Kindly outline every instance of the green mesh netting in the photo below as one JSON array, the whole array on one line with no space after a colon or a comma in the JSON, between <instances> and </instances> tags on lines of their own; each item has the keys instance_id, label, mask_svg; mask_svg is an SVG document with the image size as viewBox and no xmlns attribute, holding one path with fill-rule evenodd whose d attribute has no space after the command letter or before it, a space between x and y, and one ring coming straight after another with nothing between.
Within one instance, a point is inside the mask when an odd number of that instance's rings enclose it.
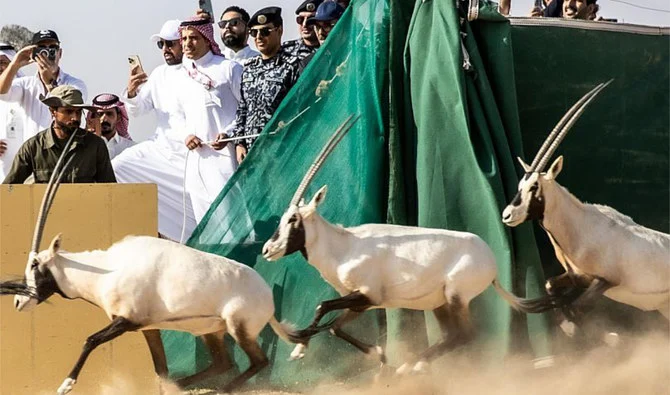
<instances>
[{"instance_id":1,"label":"green mesh netting","mask_svg":"<svg viewBox=\"0 0 670 395\"><path fill-rule=\"evenodd\" d=\"M539 289L540 266L530 225L510 231L500 224L500 213L516 187L517 171L511 157L521 153L510 46L502 46L490 61L507 63L504 70L490 74L477 50L478 42L469 25L465 43L474 66L474 73L464 73L458 13L451 2L418 1L416 6L400 0L358 0L350 7L275 114L243 164L224 189L187 244L241 261L255 268L274 290L277 317L304 326L311 322L316 304L337 294L298 253L271 264L260 258L261 247L274 231L306 169L335 128L352 113L362 117L337 148L306 192L306 199L325 183L329 186L328 196L319 211L327 220L347 226L373 222L385 222L464 230L480 234L492 247L497 255L503 285L519 294L534 293ZM262 346L272 363L258 378L279 386L308 386L323 378L350 378L378 366L348 344L324 334L314 338L304 361L286 362L291 349L267 329L261 335ZM529 333L537 352L545 352L547 347L542 319L531 320L530 331L523 316L511 316L509 307L491 290L473 302L475 322L491 356L502 356L511 346L529 344ZM355 336L369 342L382 342L387 336L390 353L403 354L397 344L407 340L425 344L436 339L430 315L422 312L389 311L387 335L383 317L373 310L346 328ZM181 376L204 368L210 361L201 343L188 334L163 332L171 375ZM503 20L491 20L492 32L485 38L493 45L509 42L509 25ZM248 365L247 358L231 346L241 370Z\"/></svg>"}]
</instances>

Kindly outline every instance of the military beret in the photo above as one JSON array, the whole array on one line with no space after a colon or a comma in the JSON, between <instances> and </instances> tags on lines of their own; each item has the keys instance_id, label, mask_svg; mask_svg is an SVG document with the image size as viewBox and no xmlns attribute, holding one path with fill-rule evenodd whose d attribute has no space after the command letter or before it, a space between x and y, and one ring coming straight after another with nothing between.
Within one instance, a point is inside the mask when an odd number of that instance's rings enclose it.
<instances>
[{"instance_id":1,"label":"military beret","mask_svg":"<svg viewBox=\"0 0 670 395\"><path fill-rule=\"evenodd\" d=\"M324 2L324 0L307 0L300 4L300 6L295 10L296 15L302 12L316 12L316 11L320 4Z\"/></svg>"},{"instance_id":2,"label":"military beret","mask_svg":"<svg viewBox=\"0 0 670 395\"><path fill-rule=\"evenodd\" d=\"M282 25L281 8L279 7L266 7L259 10L251 17L247 26L252 27L258 25L263 25L268 23L272 23L276 26Z\"/></svg>"}]
</instances>

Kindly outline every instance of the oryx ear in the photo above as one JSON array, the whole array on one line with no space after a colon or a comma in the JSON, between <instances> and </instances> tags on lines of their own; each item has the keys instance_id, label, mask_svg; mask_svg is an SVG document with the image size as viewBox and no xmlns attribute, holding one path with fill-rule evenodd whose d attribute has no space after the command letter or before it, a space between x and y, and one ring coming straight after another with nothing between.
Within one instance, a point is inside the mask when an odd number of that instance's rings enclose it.
<instances>
[{"instance_id":1,"label":"oryx ear","mask_svg":"<svg viewBox=\"0 0 670 395\"><path fill-rule=\"evenodd\" d=\"M518 162L519 162L526 173L530 173L531 169L531 167L527 164L519 157L517 157Z\"/></svg>"},{"instance_id":2,"label":"oryx ear","mask_svg":"<svg viewBox=\"0 0 670 395\"><path fill-rule=\"evenodd\" d=\"M49 252L52 257L56 255L60 249L61 243L61 239L62 233L58 233L54 238L51 243L49 248Z\"/></svg>"},{"instance_id":3,"label":"oryx ear","mask_svg":"<svg viewBox=\"0 0 670 395\"><path fill-rule=\"evenodd\" d=\"M547 172L547 178L551 179L555 179L561 171L562 169L563 161L563 157L559 156L552 164L548 171Z\"/></svg>"},{"instance_id":4,"label":"oryx ear","mask_svg":"<svg viewBox=\"0 0 670 395\"><path fill-rule=\"evenodd\" d=\"M325 198L327 191L327 185L324 185L318 190L312 199L309 204L311 207L315 208L322 203Z\"/></svg>"}]
</instances>

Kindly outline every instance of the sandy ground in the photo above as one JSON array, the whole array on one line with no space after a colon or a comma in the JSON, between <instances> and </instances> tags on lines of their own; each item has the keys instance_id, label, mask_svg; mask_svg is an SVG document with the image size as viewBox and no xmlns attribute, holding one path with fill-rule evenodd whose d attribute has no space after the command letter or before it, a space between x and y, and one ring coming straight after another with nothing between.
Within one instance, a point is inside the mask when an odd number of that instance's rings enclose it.
<instances>
[{"instance_id":1,"label":"sandy ground","mask_svg":"<svg viewBox=\"0 0 670 395\"><path fill-rule=\"evenodd\" d=\"M670 394L670 341L667 333L655 333L640 337L621 337L621 343L615 347L604 345L593 348L587 351L579 350L559 354L552 360L553 366L537 368L529 358L511 357L496 366L483 366L480 362L474 361L464 353L446 356L436 361L428 374L399 378L389 378L374 382L352 385L344 383L323 383L314 389L301 393L309 395L371 395L384 394L396 395L405 394L428 395L456 394L460 395L489 394L514 395L522 394L565 395L586 394L593 395ZM269 391L242 391L241 394L256 395L293 395L297 392ZM213 390L198 390L185 393L191 395L219 394Z\"/></svg>"},{"instance_id":2,"label":"sandy ground","mask_svg":"<svg viewBox=\"0 0 670 395\"><path fill-rule=\"evenodd\" d=\"M332 382L324 381L314 388L300 392L260 390L256 387L243 388L237 393L248 395L381 395L479 395L483 394L508 395L581 395L670 395L670 336L667 327L645 334L621 335L619 345L613 347L602 344L598 346L576 346L566 347L558 351L551 363L544 363L545 367L538 368L529 356L512 356L505 359L503 363L477 360L471 350L464 349L460 352L447 355L434 362L427 374L398 378L392 376L375 382L372 374L363 376L354 383ZM111 383L101 384L99 395L115 395L152 394L155 390L135 388L120 376ZM181 392L173 383L162 383L166 395L219 395L215 389L204 389ZM54 393L43 391L40 395Z\"/></svg>"}]
</instances>

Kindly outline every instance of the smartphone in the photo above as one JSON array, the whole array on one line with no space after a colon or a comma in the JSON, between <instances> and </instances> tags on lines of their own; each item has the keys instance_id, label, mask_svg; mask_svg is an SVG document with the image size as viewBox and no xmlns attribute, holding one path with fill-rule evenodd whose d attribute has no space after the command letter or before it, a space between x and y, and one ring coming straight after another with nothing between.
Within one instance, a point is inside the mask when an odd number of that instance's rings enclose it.
<instances>
[{"instance_id":1,"label":"smartphone","mask_svg":"<svg viewBox=\"0 0 670 395\"><path fill-rule=\"evenodd\" d=\"M207 12L214 21L214 17L215 18L213 10L212 1L210 0L199 0L199 8Z\"/></svg>"},{"instance_id":2,"label":"smartphone","mask_svg":"<svg viewBox=\"0 0 670 395\"><path fill-rule=\"evenodd\" d=\"M138 68L138 73L140 72L144 72L143 68L138 55L132 55L128 57L128 60L131 70Z\"/></svg>"}]
</instances>

